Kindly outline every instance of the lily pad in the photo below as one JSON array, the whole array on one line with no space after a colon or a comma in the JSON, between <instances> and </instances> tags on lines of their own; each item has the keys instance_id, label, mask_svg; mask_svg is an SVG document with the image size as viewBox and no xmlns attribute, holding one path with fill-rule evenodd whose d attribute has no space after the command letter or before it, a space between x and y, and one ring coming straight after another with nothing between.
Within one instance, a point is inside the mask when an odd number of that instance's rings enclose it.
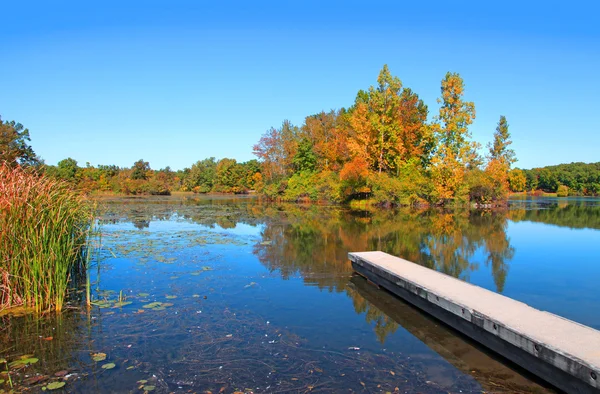
<instances>
[{"instance_id":1,"label":"lily pad","mask_svg":"<svg viewBox=\"0 0 600 394\"><path fill-rule=\"evenodd\" d=\"M166 295L166 297L164 298L169 299L175 299L178 297L175 295Z\"/></svg>"},{"instance_id":2,"label":"lily pad","mask_svg":"<svg viewBox=\"0 0 600 394\"><path fill-rule=\"evenodd\" d=\"M48 384L44 387L47 390L56 390L61 388L65 386L67 384L63 381L59 382L58 381L56 382L52 382Z\"/></svg>"},{"instance_id":3,"label":"lily pad","mask_svg":"<svg viewBox=\"0 0 600 394\"><path fill-rule=\"evenodd\" d=\"M212 269L211 267L207 266L203 266L202 269L204 271L211 271Z\"/></svg>"},{"instance_id":4,"label":"lily pad","mask_svg":"<svg viewBox=\"0 0 600 394\"><path fill-rule=\"evenodd\" d=\"M141 306L146 309L151 309L156 308L161 306L163 304L160 302L154 302Z\"/></svg>"},{"instance_id":5,"label":"lily pad","mask_svg":"<svg viewBox=\"0 0 600 394\"><path fill-rule=\"evenodd\" d=\"M117 366L113 363L108 363L103 365L100 367L107 370L115 368Z\"/></svg>"},{"instance_id":6,"label":"lily pad","mask_svg":"<svg viewBox=\"0 0 600 394\"><path fill-rule=\"evenodd\" d=\"M144 391L147 392L155 390L156 387L153 385L144 385L143 388Z\"/></svg>"},{"instance_id":7,"label":"lily pad","mask_svg":"<svg viewBox=\"0 0 600 394\"><path fill-rule=\"evenodd\" d=\"M97 301L91 302L91 304L99 307L100 308L108 308L112 306L112 304L110 301L106 300L99 300L101 301Z\"/></svg>"},{"instance_id":8,"label":"lily pad","mask_svg":"<svg viewBox=\"0 0 600 394\"><path fill-rule=\"evenodd\" d=\"M132 302L130 301L123 301L119 302L115 302L113 308L119 308L128 305L132 304Z\"/></svg>"},{"instance_id":9,"label":"lily pad","mask_svg":"<svg viewBox=\"0 0 600 394\"><path fill-rule=\"evenodd\" d=\"M8 366L12 368L16 368L31 364L37 363L40 360L36 358L31 357L33 358L22 358L18 360L16 360L8 364Z\"/></svg>"},{"instance_id":10,"label":"lily pad","mask_svg":"<svg viewBox=\"0 0 600 394\"><path fill-rule=\"evenodd\" d=\"M139 295L137 296L142 297L147 297L151 294L142 292L137 294Z\"/></svg>"},{"instance_id":11,"label":"lily pad","mask_svg":"<svg viewBox=\"0 0 600 394\"><path fill-rule=\"evenodd\" d=\"M90 356L92 356L92 360L96 362L104 361L106 359L107 355L104 353L95 353Z\"/></svg>"}]
</instances>

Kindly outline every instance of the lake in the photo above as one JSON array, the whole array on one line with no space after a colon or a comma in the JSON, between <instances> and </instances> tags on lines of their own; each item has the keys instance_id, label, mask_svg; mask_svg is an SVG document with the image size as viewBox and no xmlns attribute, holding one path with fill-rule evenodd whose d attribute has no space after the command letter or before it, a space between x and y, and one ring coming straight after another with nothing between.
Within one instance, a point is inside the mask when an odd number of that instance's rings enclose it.
<instances>
[{"instance_id":1,"label":"lake","mask_svg":"<svg viewBox=\"0 0 600 394\"><path fill-rule=\"evenodd\" d=\"M378 392L465 393L496 392L547 393L555 391L524 371L499 358L402 301L354 276L346 254L351 251L381 250L453 276L600 330L600 200L581 198L558 199L512 199L508 210L493 211L389 210L355 211L339 206L268 204L249 197L205 197L124 198L101 201L99 249L94 255L91 280L94 305L89 312L82 305L83 291L73 292L68 309L61 316L33 317L0 317L0 358L38 360L21 367L13 365L13 379L37 392L52 383L67 383L59 390L84 393L103 392L201 392L222 393L247 392ZM9 389L6 374L0 376L0 391Z\"/></svg>"}]
</instances>

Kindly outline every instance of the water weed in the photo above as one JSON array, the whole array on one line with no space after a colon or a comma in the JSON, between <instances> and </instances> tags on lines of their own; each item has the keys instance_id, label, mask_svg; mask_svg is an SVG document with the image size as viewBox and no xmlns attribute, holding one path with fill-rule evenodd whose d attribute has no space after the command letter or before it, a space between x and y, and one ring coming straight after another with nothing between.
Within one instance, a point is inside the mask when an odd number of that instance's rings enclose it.
<instances>
[{"instance_id":1,"label":"water weed","mask_svg":"<svg viewBox=\"0 0 600 394\"><path fill-rule=\"evenodd\" d=\"M93 230L93 208L83 195L75 191L66 183L41 176L18 167L12 168L4 164L0 164L0 309L22 305L40 312L50 310L62 310L70 283L76 278L85 278L88 248L88 240Z\"/></svg>"}]
</instances>

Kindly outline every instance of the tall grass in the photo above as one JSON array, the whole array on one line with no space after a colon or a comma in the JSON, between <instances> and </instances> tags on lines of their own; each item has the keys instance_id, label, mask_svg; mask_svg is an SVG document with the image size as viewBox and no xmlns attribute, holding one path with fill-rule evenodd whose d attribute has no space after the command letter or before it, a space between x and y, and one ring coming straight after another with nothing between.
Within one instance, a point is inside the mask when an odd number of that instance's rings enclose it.
<instances>
[{"instance_id":1,"label":"tall grass","mask_svg":"<svg viewBox=\"0 0 600 394\"><path fill-rule=\"evenodd\" d=\"M5 164L0 164L0 309L20 305L33 308L39 312L51 310L62 310L70 283L75 277L84 278L87 261L85 254L89 250L86 246L93 225L93 210L91 204L79 193L71 189L68 184L32 173L19 167L13 169Z\"/></svg>"}]
</instances>

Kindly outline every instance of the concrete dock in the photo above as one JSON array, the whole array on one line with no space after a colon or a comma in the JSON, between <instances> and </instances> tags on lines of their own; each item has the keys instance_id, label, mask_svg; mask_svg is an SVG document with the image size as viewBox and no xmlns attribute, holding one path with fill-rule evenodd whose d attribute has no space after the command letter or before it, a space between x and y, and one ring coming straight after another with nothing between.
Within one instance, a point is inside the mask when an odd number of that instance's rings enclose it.
<instances>
[{"instance_id":1,"label":"concrete dock","mask_svg":"<svg viewBox=\"0 0 600 394\"><path fill-rule=\"evenodd\" d=\"M348 253L354 270L370 281L404 299L462 333L562 390L571 393L600 393L600 332L591 328L550 313L538 310L523 303L391 255L381 252Z\"/></svg>"}]
</instances>

